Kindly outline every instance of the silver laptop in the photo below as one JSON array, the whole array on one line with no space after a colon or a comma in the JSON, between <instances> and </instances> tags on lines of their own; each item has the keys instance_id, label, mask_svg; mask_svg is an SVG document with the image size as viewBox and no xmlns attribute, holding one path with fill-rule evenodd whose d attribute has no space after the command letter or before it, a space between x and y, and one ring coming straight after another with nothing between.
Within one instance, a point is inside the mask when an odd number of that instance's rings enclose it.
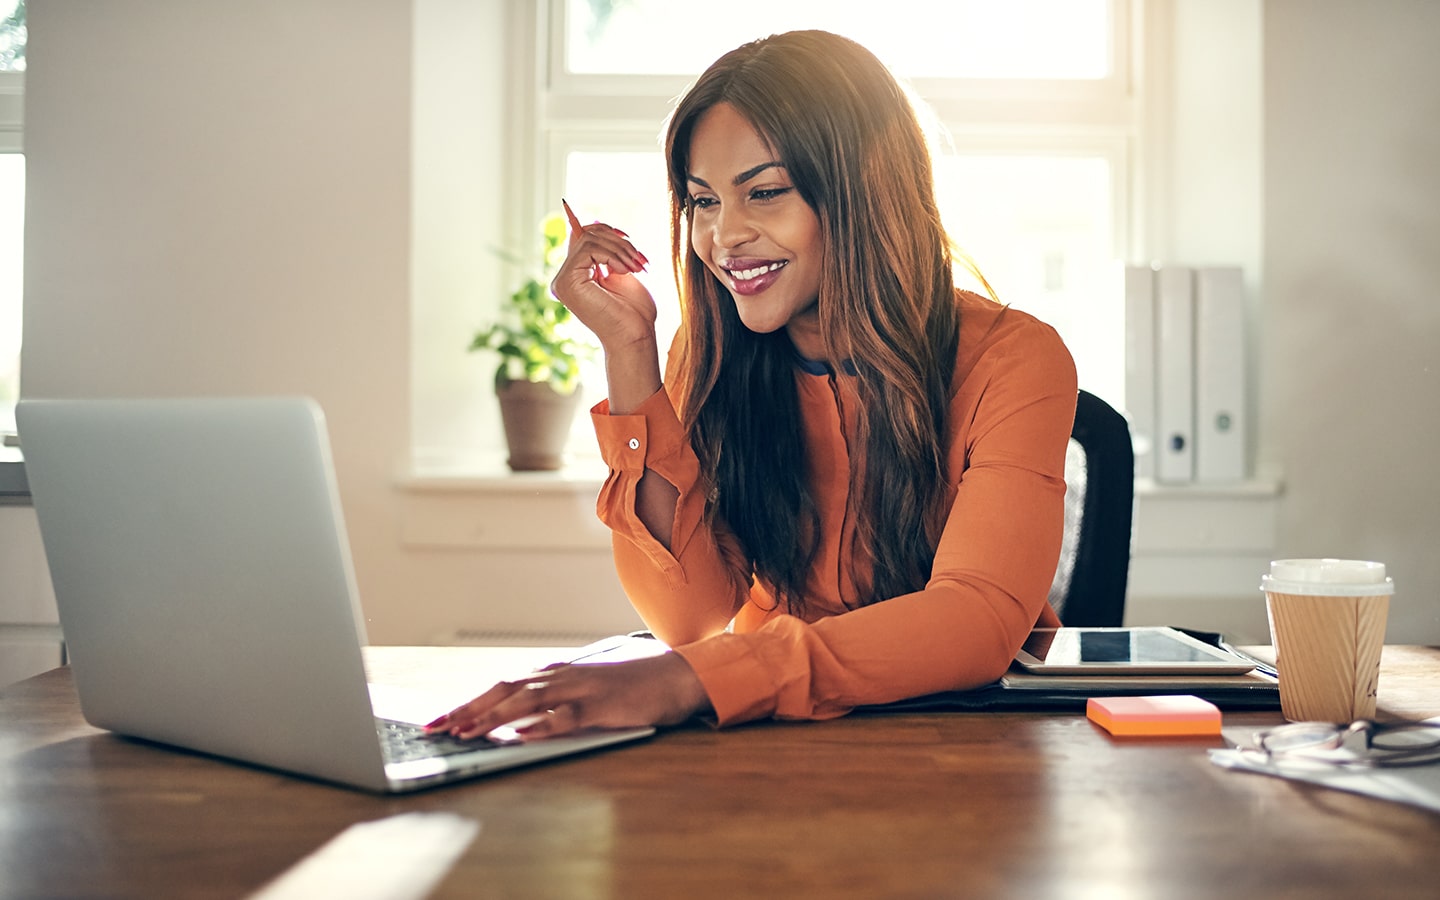
<instances>
[{"instance_id":1,"label":"silver laptop","mask_svg":"<svg viewBox=\"0 0 1440 900\"><path fill-rule=\"evenodd\" d=\"M305 398L23 400L17 411L22 448L80 703L87 722L107 730L375 792L404 792L643 738L651 727L521 743L455 742L407 734L409 747L389 756L385 732L419 731L376 721L362 659L365 633L322 411Z\"/></svg>"}]
</instances>

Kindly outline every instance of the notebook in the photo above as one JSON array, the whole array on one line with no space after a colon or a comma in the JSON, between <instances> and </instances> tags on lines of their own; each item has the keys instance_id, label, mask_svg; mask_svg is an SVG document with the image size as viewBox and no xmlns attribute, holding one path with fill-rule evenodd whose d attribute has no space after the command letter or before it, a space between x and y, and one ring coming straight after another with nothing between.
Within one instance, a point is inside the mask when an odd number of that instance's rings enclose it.
<instances>
[{"instance_id":1,"label":"notebook","mask_svg":"<svg viewBox=\"0 0 1440 900\"><path fill-rule=\"evenodd\" d=\"M322 411L307 398L21 400L17 414L26 467L82 712L89 723L110 731L329 782L384 793L405 792L648 737L654 728L599 732L522 744L480 742L453 753L387 762L370 696L361 652L366 636Z\"/></svg>"}]
</instances>

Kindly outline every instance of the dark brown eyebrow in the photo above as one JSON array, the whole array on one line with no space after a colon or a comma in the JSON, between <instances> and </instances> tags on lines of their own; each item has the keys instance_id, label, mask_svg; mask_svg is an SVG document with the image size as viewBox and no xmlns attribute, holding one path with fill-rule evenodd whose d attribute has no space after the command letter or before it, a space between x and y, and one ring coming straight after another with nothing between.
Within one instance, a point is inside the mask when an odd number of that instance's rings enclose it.
<instances>
[{"instance_id":1,"label":"dark brown eyebrow","mask_svg":"<svg viewBox=\"0 0 1440 900\"><path fill-rule=\"evenodd\" d=\"M732 180L732 185L739 186L752 179L765 170L771 168L784 168L783 164L777 161L770 161L756 166L741 173ZM707 189L712 189L708 183L692 174L687 174L687 180Z\"/></svg>"}]
</instances>

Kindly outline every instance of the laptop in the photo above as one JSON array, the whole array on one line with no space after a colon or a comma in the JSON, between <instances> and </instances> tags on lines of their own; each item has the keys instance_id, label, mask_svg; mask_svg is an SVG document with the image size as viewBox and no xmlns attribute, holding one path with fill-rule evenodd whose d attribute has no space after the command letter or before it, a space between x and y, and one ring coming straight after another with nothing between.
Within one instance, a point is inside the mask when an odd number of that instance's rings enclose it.
<instances>
[{"instance_id":1,"label":"laptop","mask_svg":"<svg viewBox=\"0 0 1440 900\"><path fill-rule=\"evenodd\" d=\"M361 653L366 637L322 410L309 398L21 400L16 412L29 480L81 709L88 723L113 732L373 792L406 792L645 738L654 728L594 732L525 743L497 741L460 742L419 734L420 728L376 720ZM398 733L409 748L387 757L386 743Z\"/></svg>"}]
</instances>

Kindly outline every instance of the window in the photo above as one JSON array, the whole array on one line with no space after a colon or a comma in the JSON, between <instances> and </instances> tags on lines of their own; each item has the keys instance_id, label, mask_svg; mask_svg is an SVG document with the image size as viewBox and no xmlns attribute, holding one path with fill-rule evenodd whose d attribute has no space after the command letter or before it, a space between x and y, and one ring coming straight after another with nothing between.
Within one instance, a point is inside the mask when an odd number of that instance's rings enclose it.
<instances>
[{"instance_id":1,"label":"window","mask_svg":"<svg viewBox=\"0 0 1440 900\"><path fill-rule=\"evenodd\" d=\"M471 284L489 278L470 247L495 243L525 248L536 224L565 197L583 220L605 220L625 229L653 262L647 282L659 305L662 345L678 325L678 303L668 262L668 199L660 141L673 101L711 61L744 41L796 27L823 28L851 36L878 54L917 94L935 131L937 191L951 236L976 262L1003 301L1036 314L1059 329L1075 356L1082 386L1123 408L1123 288L1119 260L1148 258L1139 216L1151 208L1140 195L1141 114L1149 100L1131 60L1141 58L1137 0L891 0L883 6L823 0L730 0L720 13L703 0L547 0L533 4L509 4L486 19L470 5L420 3L418 99L419 224L417 271L426 279L419 289L413 446L416 468L466 466L504 447L488 386L489 360L454 362L455 332L487 318ZM598 457L588 416L579 416L569 450L577 457ZM598 363L585 376L587 406L603 397L604 379ZM467 283L456 274L467 263L477 267ZM502 289L514 277L511 272L494 278Z\"/></svg>"},{"instance_id":2,"label":"window","mask_svg":"<svg viewBox=\"0 0 1440 900\"><path fill-rule=\"evenodd\" d=\"M1082 386L1123 407L1123 304L1118 261L1135 254L1131 211L1138 129L1131 65L1131 0L890 0L883 15L864 4L730 0L723 15L708 14L702 4L672 0L551 0L541 18L536 158L545 166L533 179L542 187L532 217L564 195L584 219L602 219L624 227L653 261L668 259L666 186L658 139L673 98L713 59L744 41L792 28L824 28L852 37L873 51L913 88L937 126L937 191L951 236L976 262L1002 301L1032 312L1060 330L1076 359ZM671 332L678 324L678 306L667 264L655 265L648 283L661 308L660 326ZM588 382L603 391L599 373Z\"/></svg>"},{"instance_id":3,"label":"window","mask_svg":"<svg viewBox=\"0 0 1440 900\"><path fill-rule=\"evenodd\" d=\"M19 389L19 362L22 316L23 229L25 180L25 162L21 150L22 107L26 41L25 9L24 0L0 0L0 434L13 434L15 430L14 411Z\"/></svg>"}]
</instances>

